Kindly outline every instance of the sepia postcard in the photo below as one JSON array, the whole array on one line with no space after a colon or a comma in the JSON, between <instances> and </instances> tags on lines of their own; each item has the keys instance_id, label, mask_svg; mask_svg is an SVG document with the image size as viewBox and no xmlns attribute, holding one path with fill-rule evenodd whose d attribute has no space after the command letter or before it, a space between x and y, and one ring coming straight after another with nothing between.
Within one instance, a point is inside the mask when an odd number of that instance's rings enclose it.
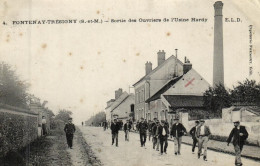
<instances>
[{"instance_id":1,"label":"sepia postcard","mask_svg":"<svg viewBox=\"0 0 260 166\"><path fill-rule=\"evenodd\" d=\"M260 50L260 0L163 0L73 0L54 1L50 0L0 0L0 165L53 166L60 165L85 166L156 166L161 165L184 166L221 166L228 165L243 166L260 166Z\"/></svg>"}]
</instances>

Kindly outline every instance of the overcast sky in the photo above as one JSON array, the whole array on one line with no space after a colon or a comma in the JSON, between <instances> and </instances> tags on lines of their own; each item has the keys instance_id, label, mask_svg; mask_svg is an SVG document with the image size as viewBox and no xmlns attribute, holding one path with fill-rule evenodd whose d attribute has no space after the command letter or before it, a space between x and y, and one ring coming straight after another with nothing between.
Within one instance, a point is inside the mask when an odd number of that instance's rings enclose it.
<instances>
[{"instance_id":1,"label":"overcast sky","mask_svg":"<svg viewBox=\"0 0 260 166\"><path fill-rule=\"evenodd\" d=\"M30 83L30 92L42 99L48 101L47 106L56 113L60 108L70 109L77 124L88 119L94 113L104 110L107 101L114 97L114 90L121 88L128 92L128 88L141 78L145 72L144 68L146 61L151 61L154 69L157 65L157 52L163 49L166 53L166 58L174 54L177 47L178 51L178 58L183 61L184 57L188 57L196 70L212 85L213 75L213 64L214 10L213 5L215 1L207 0L186 1L180 0L170 1L148 0L144 1L134 0L123 1L119 0L81 0L77 1L71 0L54 1L48 0L20 1L12 2L0 0L0 24L4 21L9 25L0 25L0 60L6 62L14 67L21 78ZM249 25L253 24L253 48L253 78L259 80L259 65L260 61L259 52L259 32L260 5L258 0L238 0L234 1L224 1L223 18L240 18L243 22L237 23L223 22L224 30L224 61L225 85L230 88L239 80L245 80L249 75ZM208 22L192 22L180 23L176 22L162 23L114 23L92 24L71 24L31 25L11 25L13 20L27 20L86 19L101 19L105 20L116 19L137 19L142 18L146 19L181 18L193 18L206 18Z\"/></svg>"}]
</instances>

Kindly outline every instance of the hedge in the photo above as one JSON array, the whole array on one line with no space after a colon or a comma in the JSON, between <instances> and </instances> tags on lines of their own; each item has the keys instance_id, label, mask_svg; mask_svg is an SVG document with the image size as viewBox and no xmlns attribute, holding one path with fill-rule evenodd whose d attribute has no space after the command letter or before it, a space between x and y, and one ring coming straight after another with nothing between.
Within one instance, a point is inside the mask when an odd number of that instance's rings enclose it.
<instances>
[{"instance_id":1,"label":"hedge","mask_svg":"<svg viewBox=\"0 0 260 166\"><path fill-rule=\"evenodd\" d=\"M11 151L15 151L20 149L24 147L37 138L38 127L38 123L37 121L38 119L36 115L29 115L18 113L4 112L0 112L0 157L6 155L7 152Z\"/></svg>"}]
</instances>

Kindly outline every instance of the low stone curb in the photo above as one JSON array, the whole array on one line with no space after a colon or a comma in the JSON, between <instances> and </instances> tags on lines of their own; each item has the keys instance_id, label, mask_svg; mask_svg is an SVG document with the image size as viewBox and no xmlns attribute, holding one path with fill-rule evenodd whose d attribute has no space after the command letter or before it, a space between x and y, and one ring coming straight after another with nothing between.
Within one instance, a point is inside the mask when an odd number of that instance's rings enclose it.
<instances>
[{"instance_id":1,"label":"low stone curb","mask_svg":"<svg viewBox=\"0 0 260 166\"><path fill-rule=\"evenodd\" d=\"M87 143L82 134L82 133L79 128L77 129L78 133L78 138L81 144L82 144L83 150L85 150L85 152L87 155L88 161L87 166L103 166L103 165L99 159L97 158L92 150L90 145L88 144Z\"/></svg>"},{"instance_id":2,"label":"low stone curb","mask_svg":"<svg viewBox=\"0 0 260 166\"><path fill-rule=\"evenodd\" d=\"M228 154L235 156L235 153L227 150L222 150L224 149L209 147L209 146L206 148L216 152L220 152ZM241 154L241 158L242 157L250 159L257 161L260 161L260 158L258 157L251 156L243 154ZM192 146L192 144L191 143L183 142L181 143ZM167 140L174 142L173 140L169 139ZM229 145L232 146L234 145Z\"/></svg>"},{"instance_id":3,"label":"low stone curb","mask_svg":"<svg viewBox=\"0 0 260 166\"><path fill-rule=\"evenodd\" d=\"M216 148L210 147L208 146L207 148L214 151L219 152L220 152L228 154L235 156L235 153L230 151L224 150L220 148ZM260 158L258 157L251 156L243 154L241 154L242 157L250 159L257 161L260 161ZM183 141L182 143L186 145L192 146L192 145L191 143L185 142ZM137 131L132 131L131 132L139 134L138 133ZM174 142L174 140L170 139L167 140Z\"/></svg>"}]
</instances>

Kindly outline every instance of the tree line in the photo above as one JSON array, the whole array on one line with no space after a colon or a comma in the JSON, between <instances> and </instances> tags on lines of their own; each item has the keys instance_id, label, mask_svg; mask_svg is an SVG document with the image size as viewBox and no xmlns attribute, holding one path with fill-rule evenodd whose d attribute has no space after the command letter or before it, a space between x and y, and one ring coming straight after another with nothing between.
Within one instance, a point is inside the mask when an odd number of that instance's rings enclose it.
<instances>
[{"instance_id":1,"label":"tree line","mask_svg":"<svg viewBox=\"0 0 260 166\"><path fill-rule=\"evenodd\" d=\"M221 114L222 110L222 108L227 108L233 105L237 105L256 106L260 106L260 83L258 83L254 80L251 80L247 79L241 82L238 82L238 84L230 89L227 88L221 84L218 85L214 87L209 87L209 89L205 91L204 96L203 94L204 105L209 113L217 114Z\"/></svg>"},{"instance_id":2,"label":"tree line","mask_svg":"<svg viewBox=\"0 0 260 166\"><path fill-rule=\"evenodd\" d=\"M96 114L90 118L85 122L85 125L89 126L93 125L91 126L99 126L102 122L106 121L106 117L105 112L100 112Z\"/></svg>"},{"instance_id":3,"label":"tree line","mask_svg":"<svg viewBox=\"0 0 260 166\"><path fill-rule=\"evenodd\" d=\"M11 66L3 62L1 62L0 65L0 103L27 109L29 108L29 93L27 92L29 85L29 84L19 78L16 73L15 70L13 70Z\"/></svg>"},{"instance_id":4,"label":"tree line","mask_svg":"<svg viewBox=\"0 0 260 166\"><path fill-rule=\"evenodd\" d=\"M32 95L28 93L29 85L26 81L21 80L17 74L16 75L16 70L13 69L12 66L4 62L0 62L0 103L4 104L21 108L28 109L30 108L30 103L31 97ZM68 118L72 116L72 112L70 110L62 109L61 109L55 117L51 119L53 127L58 125L59 122L63 123L67 123ZM54 116L53 112L47 108L46 107L46 111L47 111L49 115Z\"/></svg>"}]
</instances>

